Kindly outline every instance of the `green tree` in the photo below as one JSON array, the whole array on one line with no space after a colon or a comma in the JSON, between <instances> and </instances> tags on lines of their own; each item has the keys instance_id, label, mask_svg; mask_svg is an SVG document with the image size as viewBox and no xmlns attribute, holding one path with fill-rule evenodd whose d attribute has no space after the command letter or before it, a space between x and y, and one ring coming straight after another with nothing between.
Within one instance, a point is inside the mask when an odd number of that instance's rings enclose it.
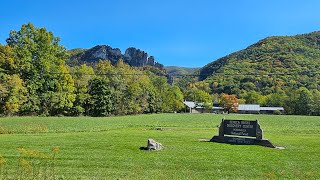
<instances>
[{"instance_id":1,"label":"green tree","mask_svg":"<svg viewBox=\"0 0 320 180\"><path fill-rule=\"evenodd\" d=\"M26 89L23 85L23 83L22 79L20 79L18 75L9 75L0 73L0 113L3 114L11 116L12 115L17 115L19 111L21 106L26 100Z\"/></svg>"},{"instance_id":2,"label":"green tree","mask_svg":"<svg viewBox=\"0 0 320 180\"><path fill-rule=\"evenodd\" d=\"M154 88L155 93L157 96L155 99L159 100L155 103L159 104L156 106L159 108L157 112L167 112L171 110L166 106L167 99L166 94L166 92L169 88L169 84L167 83L167 79L163 76L158 76L154 74L149 74L149 78L150 78Z\"/></svg>"},{"instance_id":3,"label":"green tree","mask_svg":"<svg viewBox=\"0 0 320 180\"><path fill-rule=\"evenodd\" d=\"M252 82L246 82L242 84L241 83L241 88L247 91L251 91L256 90L256 85Z\"/></svg>"},{"instance_id":4,"label":"green tree","mask_svg":"<svg viewBox=\"0 0 320 180\"><path fill-rule=\"evenodd\" d=\"M128 87L128 83L132 82L133 80L132 81L133 76L128 76L125 74L134 74L133 70L129 65L125 64L124 64L122 60L118 60L120 61L115 65L117 66L113 66L110 61L101 61L97 64L96 69L97 67L97 74L99 75L108 82L108 88L109 88L112 95L112 101L114 106L112 114L119 115L129 114L130 109L128 106L129 102L128 102L130 98L128 96L130 95L127 93Z\"/></svg>"},{"instance_id":5,"label":"green tree","mask_svg":"<svg viewBox=\"0 0 320 180\"><path fill-rule=\"evenodd\" d=\"M313 101L311 92L306 88L304 87L302 87L298 89L298 96L296 104L296 113L302 115L311 115L312 113L312 107Z\"/></svg>"},{"instance_id":6,"label":"green tree","mask_svg":"<svg viewBox=\"0 0 320 180\"><path fill-rule=\"evenodd\" d=\"M204 91L208 93L210 93L211 89L210 88L209 83L202 81L199 82L191 83L188 85L192 88L196 88L200 90Z\"/></svg>"},{"instance_id":7,"label":"green tree","mask_svg":"<svg viewBox=\"0 0 320 180\"><path fill-rule=\"evenodd\" d=\"M16 74L14 74L14 70L17 68L14 59L14 55L11 47L9 46L2 46L0 43L0 112L1 114L10 115L16 115L18 114L22 104L26 101L26 96L27 92L22 79Z\"/></svg>"},{"instance_id":8,"label":"green tree","mask_svg":"<svg viewBox=\"0 0 320 180\"><path fill-rule=\"evenodd\" d=\"M312 106L312 111L313 115L315 115L319 116L320 114L320 91L319 91L315 89L316 90L312 90L311 92L313 97Z\"/></svg>"},{"instance_id":9,"label":"green tree","mask_svg":"<svg viewBox=\"0 0 320 180\"><path fill-rule=\"evenodd\" d=\"M200 90L197 88L191 88L193 89L189 89L186 93L186 96L185 96L187 100L190 100L195 102L206 103L212 103L212 96L208 93L206 91Z\"/></svg>"},{"instance_id":10,"label":"green tree","mask_svg":"<svg viewBox=\"0 0 320 180\"><path fill-rule=\"evenodd\" d=\"M297 110L296 109L298 108L297 104L298 94L299 96L298 90L292 87L286 89L286 93L285 93L288 97L285 102L284 107L286 114L297 114Z\"/></svg>"},{"instance_id":11,"label":"green tree","mask_svg":"<svg viewBox=\"0 0 320 180\"><path fill-rule=\"evenodd\" d=\"M261 93L254 91L250 91L248 92L247 93L247 94L245 98L247 104L254 104L265 105L266 103L267 97L262 95L261 94Z\"/></svg>"},{"instance_id":12,"label":"green tree","mask_svg":"<svg viewBox=\"0 0 320 180\"><path fill-rule=\"evenodd\" d=\"M87 114L88 112L89 105L88 103L90 99L90 96L88 92L89 82L90 80L94 78L94 72L93 68L84 64L80 66L76 66L72 68L73 76L75 87L75 92L76 96L75 100L73 104L72 113L72 115L81 115L85 113Z\"/></svg>"},{"instance_id":13,"label":"green tree","mask_svg":"<svg viewBox=\"0 0 320 180\"><path fill-rule=\"evenodd\" d=\"M90 115L95 116L108 116L112 114L113 110L112 94L109 87L108 86L108 80L104 78L99 77L93 78L95 79L90 80L89 84L90 84L88 92L91 97L90 102L90 106L89 111Z\"/></svg>"},{"instance_id":14,"label":"green tree","mask_svg":"<svg viewBox=\"0 0 320 180\"><path fill-rule=\"evenodd\" d=\"M163 97L164 104L165 106L163 107L166 113L167 112L176 112L181 110L184 108L184 104L183 103L184 97L178 86L169 86L166 90L164 94L164 99Z\"/></svg>"},{"instance_id":15,"label":"green tree","mask_svg":"<svg viewBox=\"0 0 320 180\"><path fill-rule=\"evenodd\" d=\"M64 47L59 44L59 38L54 36L51 32L49 32L44 28L36 28L30 23L22 25L20 31L11 31L7 43L12 50L14 55L14 66L11 66L12 72L19 75L26 85L28 93L28 99L21 109L24 114L43 114L48 115L67 114L67 113L73 105L73 101L75 100L74 87L74 83L70 73L69 75L70 70L65 63L67 57L67 53Z\"/></svg>"},{"instance_id":16,"label":"green tree","mask_svg":"<svg viewBox=\"0 0 320 180\"><path fill-rule=\"evenodd\" d=\"M275 93L267 95L266 105L268 106L275 107L281 107L285 106L286 100L287 102L288 96L284 93Z\"/></svg>"},{"instance_id":17,"label":"green tree","mask_svg":"<svg viewBox=\"0 0 320 180\"><path fill-rule=\"evenodd\" d=\"M142 77L141 72L135 68L131 67L123 62L123 60L119 60L116 65L113 73L118 74L117 76L110 76L109 79L111 78L111 85L114 90L113 101L115 104L115 115L132 114L136 114L140 113L144 110L146 105L145 102L146 101L143 95L143 89L140 85L144 82L140 82ZM138 73L140 75L134 75Z\"/></svg>"},{"instance_id":18,"label":"green tree","mask_svg":"<svg viewBox=\"0 0 320 180\"><path fill-rule=\"evenodd\" d=\"M13 74L17 68L14 57L13 51L11 47L6 45L4 46L3 47L0 43L0 71L7 74Z\"/></svg>"},{"instance_id":19,"label":"green tree","mask_svg":"<svg viewBox=\"0 0 320 180\"><path fill-rule=\"evenodd\" d=\"M149 86L146 92L147 92L147 98L148 106L145 110L145 113L156 113L161 111L161 107L159 103L160 101L159 93L158 92L154 87L152 84L151 86Z\"/></svg>"}]
</instances>

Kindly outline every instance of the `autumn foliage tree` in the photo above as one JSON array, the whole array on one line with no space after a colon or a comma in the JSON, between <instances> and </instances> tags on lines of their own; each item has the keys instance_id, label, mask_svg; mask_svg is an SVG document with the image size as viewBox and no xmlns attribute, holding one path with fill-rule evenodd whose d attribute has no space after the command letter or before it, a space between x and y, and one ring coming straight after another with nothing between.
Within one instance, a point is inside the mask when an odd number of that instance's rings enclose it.
<instances>
[{"instance_id":1,"label":"autumn foliage tree","mask_svg":"<svg viewBox=\"0 0 320 180\"><path fill-rule=\"evenodd\" d=\"M234 95L222 94L221 98L220 103L228 112L236 112L238 107L239 102L238 98Z\"/></svg>"}]
</instances>

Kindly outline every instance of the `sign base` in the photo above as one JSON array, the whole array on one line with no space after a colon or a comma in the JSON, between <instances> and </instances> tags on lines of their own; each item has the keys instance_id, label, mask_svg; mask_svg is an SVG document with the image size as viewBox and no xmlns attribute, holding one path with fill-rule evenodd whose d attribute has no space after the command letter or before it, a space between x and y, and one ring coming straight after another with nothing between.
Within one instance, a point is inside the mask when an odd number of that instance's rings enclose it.
<instances>
[{"instance_id":1,"label":"sign base","mask_svg":"<svg viewBox=\"0 0 320 180\"><path fill-rule=\"evenodd\" d=\"M246 138L237 137L221 136L215 136L209 141L211 142L226 143L230 144L247 145L258 145L272 148L276 148L270 141L266 139L262 139Z\"/></svg>"}]
</instances>

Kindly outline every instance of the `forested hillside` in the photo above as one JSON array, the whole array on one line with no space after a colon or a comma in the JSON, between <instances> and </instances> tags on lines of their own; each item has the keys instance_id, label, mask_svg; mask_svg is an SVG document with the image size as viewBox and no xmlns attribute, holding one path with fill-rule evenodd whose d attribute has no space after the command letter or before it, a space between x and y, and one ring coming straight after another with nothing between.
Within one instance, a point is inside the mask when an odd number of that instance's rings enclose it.
<instances>
[{"instance_id":1,"label":"forested hillside","mask_svg":"<svg viewBox=\"0 0 320 180\"><path fill-rule=\"evenodd\" d=\"M166 71L169 75L185 75L192 74L200 69L201 68L189 68L185 67L173 66L166 66L164 67Z\"/></svg>"},{"instance_id":2,"label":"forested hillside","mask_svg":"<svg viewBox=\"0 0 320 180\"><path fill-rule=\"evenodd\" d=\"M231 54L215 61L207 65L200 70L201 80L214 81L220 83L218 91L230 92L230 87L235 88L243 89L242 84L248 82L254 83L251 88L257 89L263 93L267 93L274 92L275 88L284 89L290 87L305 87L309 89L314 89L318 87L320 82L316 81L319 77L320 57L320 32L315 32L313 33L295 36L277 37L270 37L262 40L243 50Z\"/></svg>"},{"instance_id":3,"label":"forested hillside","mask_svg":"<svg viewBox=\"0 0 320 180\"><path fill-rule=\"evenodd\" d=\"M60 39L44 28L38 28L29 23L23 25L19 31L11 31L6 45L0 45L0 115L42 115L46 116L67 115L74 116L81 115L104 116L179 111L183 106L183 96L179 88L168 84L166 77L156 75L157 67L148 67L140 68L132 67L125 63L121 59L114 63L110 61L98 61L92 66L82 65L70 67L65 62L70 58L65 48L59 44ZM71 52L75 55L86 51L83 49L78 49Z\"/></svg>"},{"instance_id":4,"label":"forested hillside","mask_svg":"<svg viewBox=\"0 0 320 180\"><path fill-rule=\"evenodd\" d=\"M319 109L318 105L320 102L319 92L320 86L320 32L312 32L314 33L292 36L275 36L264 39L254 44L243 50L236 52L212 62L207 65L200 70L200 80L210 84L212 94L219 93L233 94L246 103L254 103L272 106L286 106L287 113L300 114L319 114Z\"/></svg>"}]
</instances>

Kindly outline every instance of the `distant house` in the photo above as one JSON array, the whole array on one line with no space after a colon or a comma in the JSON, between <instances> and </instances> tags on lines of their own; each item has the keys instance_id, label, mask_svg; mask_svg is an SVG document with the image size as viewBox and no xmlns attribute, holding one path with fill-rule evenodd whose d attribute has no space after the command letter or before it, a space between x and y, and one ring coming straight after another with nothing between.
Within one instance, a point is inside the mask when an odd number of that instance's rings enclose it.
<instances>
[{"instance_id":1,"label":"distant house","mask_svg":"<svg viewBox=\"0 0 320 180\"><path fill-rule=\"evenodd\" d=\"M184 101L185 108L185 112L194 113L208 113L212 112L208 110L209 109L204 108L204 104L202 103L197 103L190 101Z\"/></svg>"},{"instance_id":2,"label":"distant house","mask_svg":"<svg viewBox=\"0 0 320 180\"><path fill-rule=\"evenodd\" d=\"M241 114L273 114L276 112L284 113L284 108L282 107L260 107L260 105L256 104L239 104L238 110L237 112Z\"/></svg>"},{"instance_id":3,"label":"distant house","mask_svg":"<svg viewBox=\"0 0 320 180\"><path fill-rule=\"evenodd\" d=\"M185 109L186 107L186 112L189 111L187 112L192 113L192 111L195 107L195 105L196 107L195 102L189 101L184 101Z\"/></svg>"}]
</instances>

